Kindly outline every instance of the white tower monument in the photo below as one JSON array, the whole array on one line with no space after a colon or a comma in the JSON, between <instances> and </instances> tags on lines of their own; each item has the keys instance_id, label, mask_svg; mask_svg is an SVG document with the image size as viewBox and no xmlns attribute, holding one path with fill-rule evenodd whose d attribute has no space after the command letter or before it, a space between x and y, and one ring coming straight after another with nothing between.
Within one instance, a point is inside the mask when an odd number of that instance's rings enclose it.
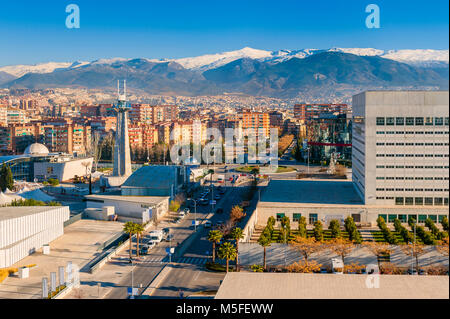
<instances>
[{"instance_id":1,"label":"white tower monument","mask_svg":"<svg viewBox=\"0 0 450 319\"><path fill-rule=\"evenodd\" d=\"M126 102L126 82L124 79L123 88L123 94L120 93L120 84L118 80L118 101L117 105L114 105L114 109L117 113L116 133L115 140L114 153L114 157L113 176L126 177L130 176L132 174L131 163L130 149L128 131L128 114L129 108Z\"/></svg>"}]
</instances>

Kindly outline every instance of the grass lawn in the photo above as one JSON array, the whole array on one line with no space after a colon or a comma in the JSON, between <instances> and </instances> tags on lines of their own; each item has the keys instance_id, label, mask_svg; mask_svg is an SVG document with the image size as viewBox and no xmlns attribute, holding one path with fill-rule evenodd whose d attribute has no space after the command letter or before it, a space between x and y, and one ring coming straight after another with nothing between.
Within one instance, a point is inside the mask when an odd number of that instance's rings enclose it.
<instances>
[{"instance_id":1,"label":"grass lawn","mask_svg":"<svg viewBox=\"0 0 450 319\"><path fill-rule=\"evenodd\" d=\"M244 166L234 169L238 172L251 174L252 170L256 168L258 171L259 174L260 167L258 166ZM285 166L278 166L276 173L282 173L295 171L295 169L291 167Z\"/></svg>"},{"instance_id":2,"label":"grass lawn","mask_svg":"<svg viewBox=\"0 0 450 319\"><path fill-rule=\"evenodd\" d=\"M278 166L276 173L280 173L291 172L295 170L294 168L285 166Z\"/></svg>"},{"instance_id":3,"label":"grass lawn","mask_svg":"<svg viewBox=\"0 0 450 319\"><path fill-rule=\"evenodd\" d=\"M243 167L239 167L235 169L235 171L245 173L251 173L252 170L256 168L258 171L259 173L259 166L241 166Z\"/></svg>"}]
</instances>

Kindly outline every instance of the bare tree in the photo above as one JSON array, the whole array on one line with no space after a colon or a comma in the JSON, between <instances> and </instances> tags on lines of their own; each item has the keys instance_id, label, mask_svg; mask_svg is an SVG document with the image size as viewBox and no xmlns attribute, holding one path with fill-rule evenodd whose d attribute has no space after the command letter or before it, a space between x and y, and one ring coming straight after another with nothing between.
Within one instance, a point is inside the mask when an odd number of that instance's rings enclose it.
<instances>
[{"instance_id":1,"label":"bare tree","mask_svg":"<svg viewBox=\"0 0 450 319\"><path fill-rule=\"evenodd\" d=\"M99 160L100 162L101 154L100 134L98 131L94 131L94 133L92 137L92 148L91 148L93 159L93 163L95 167L95 171L97 171L98 165Z\"/></svg>"}]
</instances>

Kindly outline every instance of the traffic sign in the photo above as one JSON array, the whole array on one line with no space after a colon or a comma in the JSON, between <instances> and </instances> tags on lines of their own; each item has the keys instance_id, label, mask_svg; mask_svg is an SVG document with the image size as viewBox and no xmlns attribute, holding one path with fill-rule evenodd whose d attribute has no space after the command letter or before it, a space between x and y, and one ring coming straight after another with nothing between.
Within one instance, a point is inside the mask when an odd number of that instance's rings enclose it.
<instances>
[{"instance_id":1,"label":"traffic sign","mask_svg":"<svg viewBox=\"0 0 450 319\"><path fill-rule=\"evenodd\" d=\"M128 287L127 290L127 294L130 296L134 296L138 294L138 288L130 287Z\"/></svg>"}]
</instances>

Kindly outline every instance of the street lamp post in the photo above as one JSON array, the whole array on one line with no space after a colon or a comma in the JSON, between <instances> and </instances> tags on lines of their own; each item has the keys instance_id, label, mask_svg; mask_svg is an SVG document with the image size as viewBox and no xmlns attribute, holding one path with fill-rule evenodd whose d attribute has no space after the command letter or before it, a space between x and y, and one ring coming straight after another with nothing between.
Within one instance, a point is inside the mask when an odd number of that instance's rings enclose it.
<instances>
[{"instance_id":1,"label":"street lamp post","mask_svg":"<svg viewBox=\"0 0 450 319\"><path fill-rule=\"evenodd\" d=\"M171 248L172 245L171 244L172 237L171 239L170 235L170 226L169 228L168 234L169 238L169 264L171 264L172 246Z\"/></svg>"},{"instance_id":2,"label":"street lamp post","mask_svg":"<svg viewBox=\"0 0 450 319\"><path fill-rule=\"evenodd\" d=\"M287 252L286 237L286 225L283 226L284 230L284 241L285 245L284 254L285 255L284 258L284 264L286 268L287 261L286 263L287 256Z\"/></svg>"},{"instance_id":3,"label":"street lamp post","mask_svg":"<svg viewBox=\"0 0 450 319\"><path fill-rule=\"evenodd\" d=\"M131 260L131 266L132 264L131 273L131 299L134 299L134 279L133 268L134 268L133 264L133 260Z\"/></svg>"}]
</instances>

